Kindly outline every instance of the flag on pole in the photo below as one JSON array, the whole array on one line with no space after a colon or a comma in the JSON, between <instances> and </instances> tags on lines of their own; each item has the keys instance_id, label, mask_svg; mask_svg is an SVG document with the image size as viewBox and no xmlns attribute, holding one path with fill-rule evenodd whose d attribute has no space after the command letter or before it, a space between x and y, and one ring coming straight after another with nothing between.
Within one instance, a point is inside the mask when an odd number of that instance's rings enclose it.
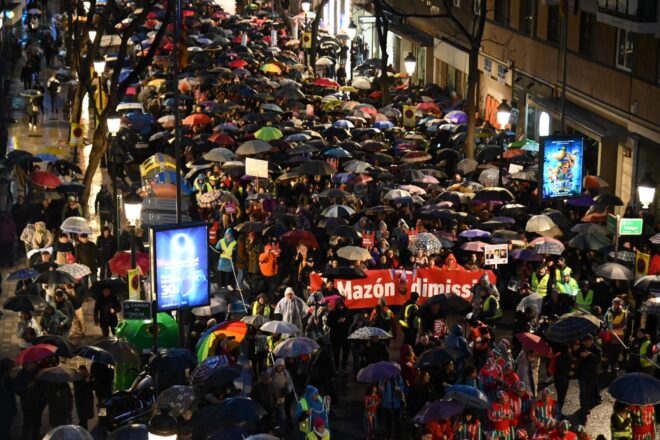
<instances>
[{"instance_id":1,"label":"flag on pole","mask_svg":"<svg viewBox=\"0 0 660 440\"><path fill-rule=\"evenodd\" d=\"M650 255L642 252L636 251L635 272L635 279L638 279L648 274L648 272L650 261Z\"/></svg>"}]
</instances>

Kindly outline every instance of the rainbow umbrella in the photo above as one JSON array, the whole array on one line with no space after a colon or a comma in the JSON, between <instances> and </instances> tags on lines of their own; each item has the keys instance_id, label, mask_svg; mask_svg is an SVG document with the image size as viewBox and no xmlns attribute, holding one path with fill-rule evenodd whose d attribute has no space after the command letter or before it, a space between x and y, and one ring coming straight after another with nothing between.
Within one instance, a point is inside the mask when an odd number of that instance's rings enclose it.
<instances>
[{"instance_id":1,"label":"rainbow umbrella","mask_svg":"<svg viewBox=\"0 0 660 440\"><path fill-rule=\"evenodd\" d=\"M277 65L272 63L268 63L261 66L260 69L263 73L281 74L282 73L282 69Z\"/></svg>"},{"instance_id":2,"label":"rainbow umbrella","mask_svg":"<svg viewBox=\"0 0 660 440\"><path fill-rule=\"evenodd\" d=\"M223 339L228 337L237 343L240 343L245 338L248 328L246 323L239 321L228 321L216 325L202 334L197 344L197 357L200 362L207 358L211 353L215 353L217 346Z\"/></svg>"}]
</instances>

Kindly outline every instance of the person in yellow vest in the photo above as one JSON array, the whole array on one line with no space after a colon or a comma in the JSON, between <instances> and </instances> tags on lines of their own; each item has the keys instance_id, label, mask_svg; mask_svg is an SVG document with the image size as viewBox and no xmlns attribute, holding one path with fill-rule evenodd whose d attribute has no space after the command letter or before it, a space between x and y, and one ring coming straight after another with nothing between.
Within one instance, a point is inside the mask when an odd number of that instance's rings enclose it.
<instances>
[{"instance_id":1,"label":"person in yellow vest","mask_svg":"<svg viewBox=\"0 0 660 440\"><path fill-rule=\"evenodd\" d=\"M502 310L499 303L498 297L491 290L484 290L482 296L481 308L478 315L479 320L491 326L495 326L498 321L502 318Z\"/></svg>"},{"instance_id":2,"label":"person in yellow vest","mask_svg":"<svg viewBox=\"0 0 660 440\"><path fill-rule=\"evenodd\" d=\"M227 228L222 239L219 240L215 247L216 249L220 251L220 256L218 264L218 269L220 277L220 287L227 287L233 290L233 261L235 257L237 243L231 228Z\"/></svg>"},{"instance_id":3,"label":"person in yellow vest","mask_svg":"<svg viewBox=\"0 0 660 440\"><path fill-rule=\"evenodd\" d=\"M305 389L301 399L298 401L296 409L296 417L298 421L299 439L304 440L308 439L307 435L313 431L314 422L317 417L322 419L325 429L328 429L328 414L323 399L316 388L309 384Z\"/></svg>"},{"instance_id":4,"label":"person in yellow vest","mask_svg":"<svg viewBox=\"0 0 660 440\"><path fill-rule=\"evenodd\" d=\"M271 368L274 364L274 357L273 352L275 347L281 340L281 334L277 333L273 333L266 338L267 352L267 366Z\"/></svg>"},{"instance_id":5,"label":"person in yellow vest","mask_svg":"<svg viewBox=\"0 0 660 440\"><path fill-rule=\"evenodd\" d=\"M629 409L625 403L616 400L613 407L613 412L611 418L611 436L612 440L631 440L633 435L632 428L632 420Z\"/></svg>"},{"instance_id":6,"label":"person in yellow vest","mask_svg":"<svg viewBox=\"0 0 660 440\"><path fill-rule=\"evenodd\" d=\"M314 426L312 431L307 434L306 440L330 440L330 430L326 429L324 420L320 417L316 417L314 420Z\"/></svg>"},{"instance_id":7,"label":"person in yellow vest","mask_svg":"<svg viewBox=\"0 0 660 440\"><path fill-rule=\"evenodd\" d=\"M546 266L542 264L537 267L536 271L532 274L531 281L531 290L538 293L542 298L546 295L548 291L548 283L550 279L550 276L547 272Z\"/></svg>"},{"instance_id":8,"label":"person in yellow vest","mask_svg":"<svg viewBox=\"0 0 660 440\"><path fill-rule=\"evenodd\" d=\"M555 280L561 280L563 276L567 271L569 275L573 273L571 268L567 266L566 261L564 257L559 257L555 265Z\"/></svg>"},{"instance_id":9,"label":"person in yellow vest","mask_svg":"<svg viewBox=\"0 0 660 440\"><path fill-rule=\"evenodd\" d=\"M401 325L404 335L404 344L414 346L416 342L416 338L421 322L419 315L419 306L417 303L420 295L416 292L412 292L408 301L405 302L403 306L403 312L400 316L399 323Z\"/></svg>"},{"instance_id":10,"label":"person in yellow vest","mask_svg":"<svg viewBox=\"0 0 660 440\"><path fill-rule=\"evenodd\" d=\"M576 295L579 290L579 286L576 280L571 276L571 272L569 268L566 268L562 273L560 278L556 279L560 280L557 284L558 293L567 294L573 297Z\"/></svg>"},{"instance_id":11,"label":"person in yellow vest","mask_svg":"<svg viewBox=\"0 0 660 440\"><path fill-rule=\"evenodd\" d=\"M262 293L257 296L255 300L251 306L251 315L261 315L266 318L270 318L272 310L271 306L268 303L268 299L266 294Z\"/></svg>"},{"instance_id":12,"label":"person in yellow vest","mask_svg":"<svg viewBox=\"0 0 660 440\"><path fill-rule=\"evenodd\" d=\"M653 345L649 334L645 328L641 327L637 330L636 337L630 346L630 356L627 371L630 372L643 372L653 376L655 368L651 360L653 356Z\"/></svg>"},{"instance_id":13,"label":"person in yellow vest","mask_svg":"<svg viewBox=\"0 0 660 440\"><path fill-rule=\"evenodd\" d=\"M590 282L587 280L582 280L580 284L580 288L575 296L575 300L576 306L580 309L587 311L591 311L593 305L594 293L592 289L590 289Z\"/></svg>"},{"instance_id":14,"label":"person in yellow vest","mask_svg":"<svg viewBox=\"0 0 660 440\"><path fill-rule=\"evenodd\" d=\"M625 331L627 327L628 316L628 312L623 306L623 300L617 296L612 302L612 306L606 311L604 318L604 322L606 326L612 334L606 345L606 353L608 361L608 366L607 371L617 371L619 359L622 349L622 342L625 338Z\"/></svg>"}]
</instances>

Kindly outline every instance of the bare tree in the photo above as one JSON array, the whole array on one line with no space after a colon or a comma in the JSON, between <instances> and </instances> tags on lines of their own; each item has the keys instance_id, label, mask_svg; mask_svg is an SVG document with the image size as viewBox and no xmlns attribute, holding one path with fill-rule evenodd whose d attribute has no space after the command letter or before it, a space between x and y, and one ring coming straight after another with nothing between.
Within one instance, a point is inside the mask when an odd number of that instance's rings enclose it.
<instances>
[{"instance_id":1,"label":"bare tree","mask_svg":"<svg viewBox=\"0 0 660 440\"><path fill-rule=\"evenodd\" d=\"M329 0L321 0L314 8L315 16L311 24L311 44L309 60L309 64L315 72L315 65L318 53L319 42L318 40L319 28L323 13L323 9L327 4Z\"/></svg>"}]
</instances>

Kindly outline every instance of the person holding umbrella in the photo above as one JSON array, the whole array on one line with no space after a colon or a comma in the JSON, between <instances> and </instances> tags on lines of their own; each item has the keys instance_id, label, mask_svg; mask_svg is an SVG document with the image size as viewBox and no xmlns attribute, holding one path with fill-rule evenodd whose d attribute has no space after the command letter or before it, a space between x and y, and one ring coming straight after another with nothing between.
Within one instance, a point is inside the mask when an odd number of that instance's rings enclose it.
<instances>
[{"instance_id":1,"label":"person holding umbrella","mask_svg":"<svg viewBox=\"0 0 660 440\"><path fill-rule=\"evenodd\" d=\"M607 372L618 371L619 360L623 347L626 329L628 324L628 313L627 309L623 307L623 300L617 297L612 300L612 305L606 312L604 318L604 322L607 328L608 336L605 340L606 354L608 363Z\"/></svg>"},{"instance_id":2,"label":"person holding umbrella","mask_svg":"<svg viewBox=\"0 0 660 440\"><path fill-rule=\"evenodd\" d=\"M220 257L218 263L218 269L220 277L219 281L221 286L233 289L233 282L232 278L233 272L234 259L236 255L236 247L237 243L234 238L234 234L231 228L227 228L222 239L220 239L214 248L220 251Z\"/></svg>"},{"instance_id":3,"label":"person holding umbrella","mask_svg":"<svg viewBox=\"0 0 660 440\"><path fill-rule=\"evenodd\" d=\"M318 391L315 387L308 385L305 389L303 394L296 407L296 415L298 422L298 430L299 434L298 438L305 440L309 438L308 435L316 425L315 421L318 417L322 421L324 428L328 426L328 417L327 410L321 397Z\"/></svg>"},{"instance_id":4,"label":"person holding umbrella","mask_svg":"<svg viewBox=\"0 0 660 440\"><path fill-rule=\"evenodd\" d=\"M74 381L74 399L77 415L79 420L78 425L86 429L88 425L88 420L94 418L94 402L93 387L89 371L85 364L78 367L79 380Z\"/></svg>"},{"instance_id":5,"label":"person holding umbrella","mask_svg":"<svg viewBox=\"0 0 660 440\"><path fill-rule=\"evenodd\" d=\"M35 379L38 372L37 365L34 361L24 365L17 375L15 381L15 390L20 400L21 411L23 416L23 425L21 438L24 440L41 440L40 434L42 415L45 405L43 398L43 390L41 384Z\"/></svg>"},{"instance_id":6,"label":"person holding umbrella","mask_svg":"<svg viewBox=\"0 0 660 440\"><path fill-rule=\"evenodd\" d=\"M41 331L40 327L30 311L23 311L19 313L19 319L16 324L16 335L19 340L18 346L22 349L28 348L31 344L25 338L26 333L27 329L31 329L34 331L35 337L41 336Z\"/></svg>"},{"instance_id":7,"label":"person holding umbrella","mask_svg":"<svg viewBox=\"0 0 660 440\"><path fill-rule=\"evenodd\" d=\"M118 313L121 307L119 301L114 295L109 287L104 287L100 296L96 300L93 313L95 324L101 327L102 333L104 337L108 337L111 331L114 336L118 321Z\"/></svg>"},{"instance_id":8,"label":"person holding umbrella","mask_svg":"<svg viewBox=\"0 0 660 440\"><path fill-rule=\"evenodd\" d=\"M601 351L595 344L593 335L589 334L582 338L582 342L576 353L577 364L576 365L576 373L579 385L580 412L582 421L586 421L591 409L601 401L600 395L598 389L597 371L602 358Z\"/></svg>"}]
</instances>

